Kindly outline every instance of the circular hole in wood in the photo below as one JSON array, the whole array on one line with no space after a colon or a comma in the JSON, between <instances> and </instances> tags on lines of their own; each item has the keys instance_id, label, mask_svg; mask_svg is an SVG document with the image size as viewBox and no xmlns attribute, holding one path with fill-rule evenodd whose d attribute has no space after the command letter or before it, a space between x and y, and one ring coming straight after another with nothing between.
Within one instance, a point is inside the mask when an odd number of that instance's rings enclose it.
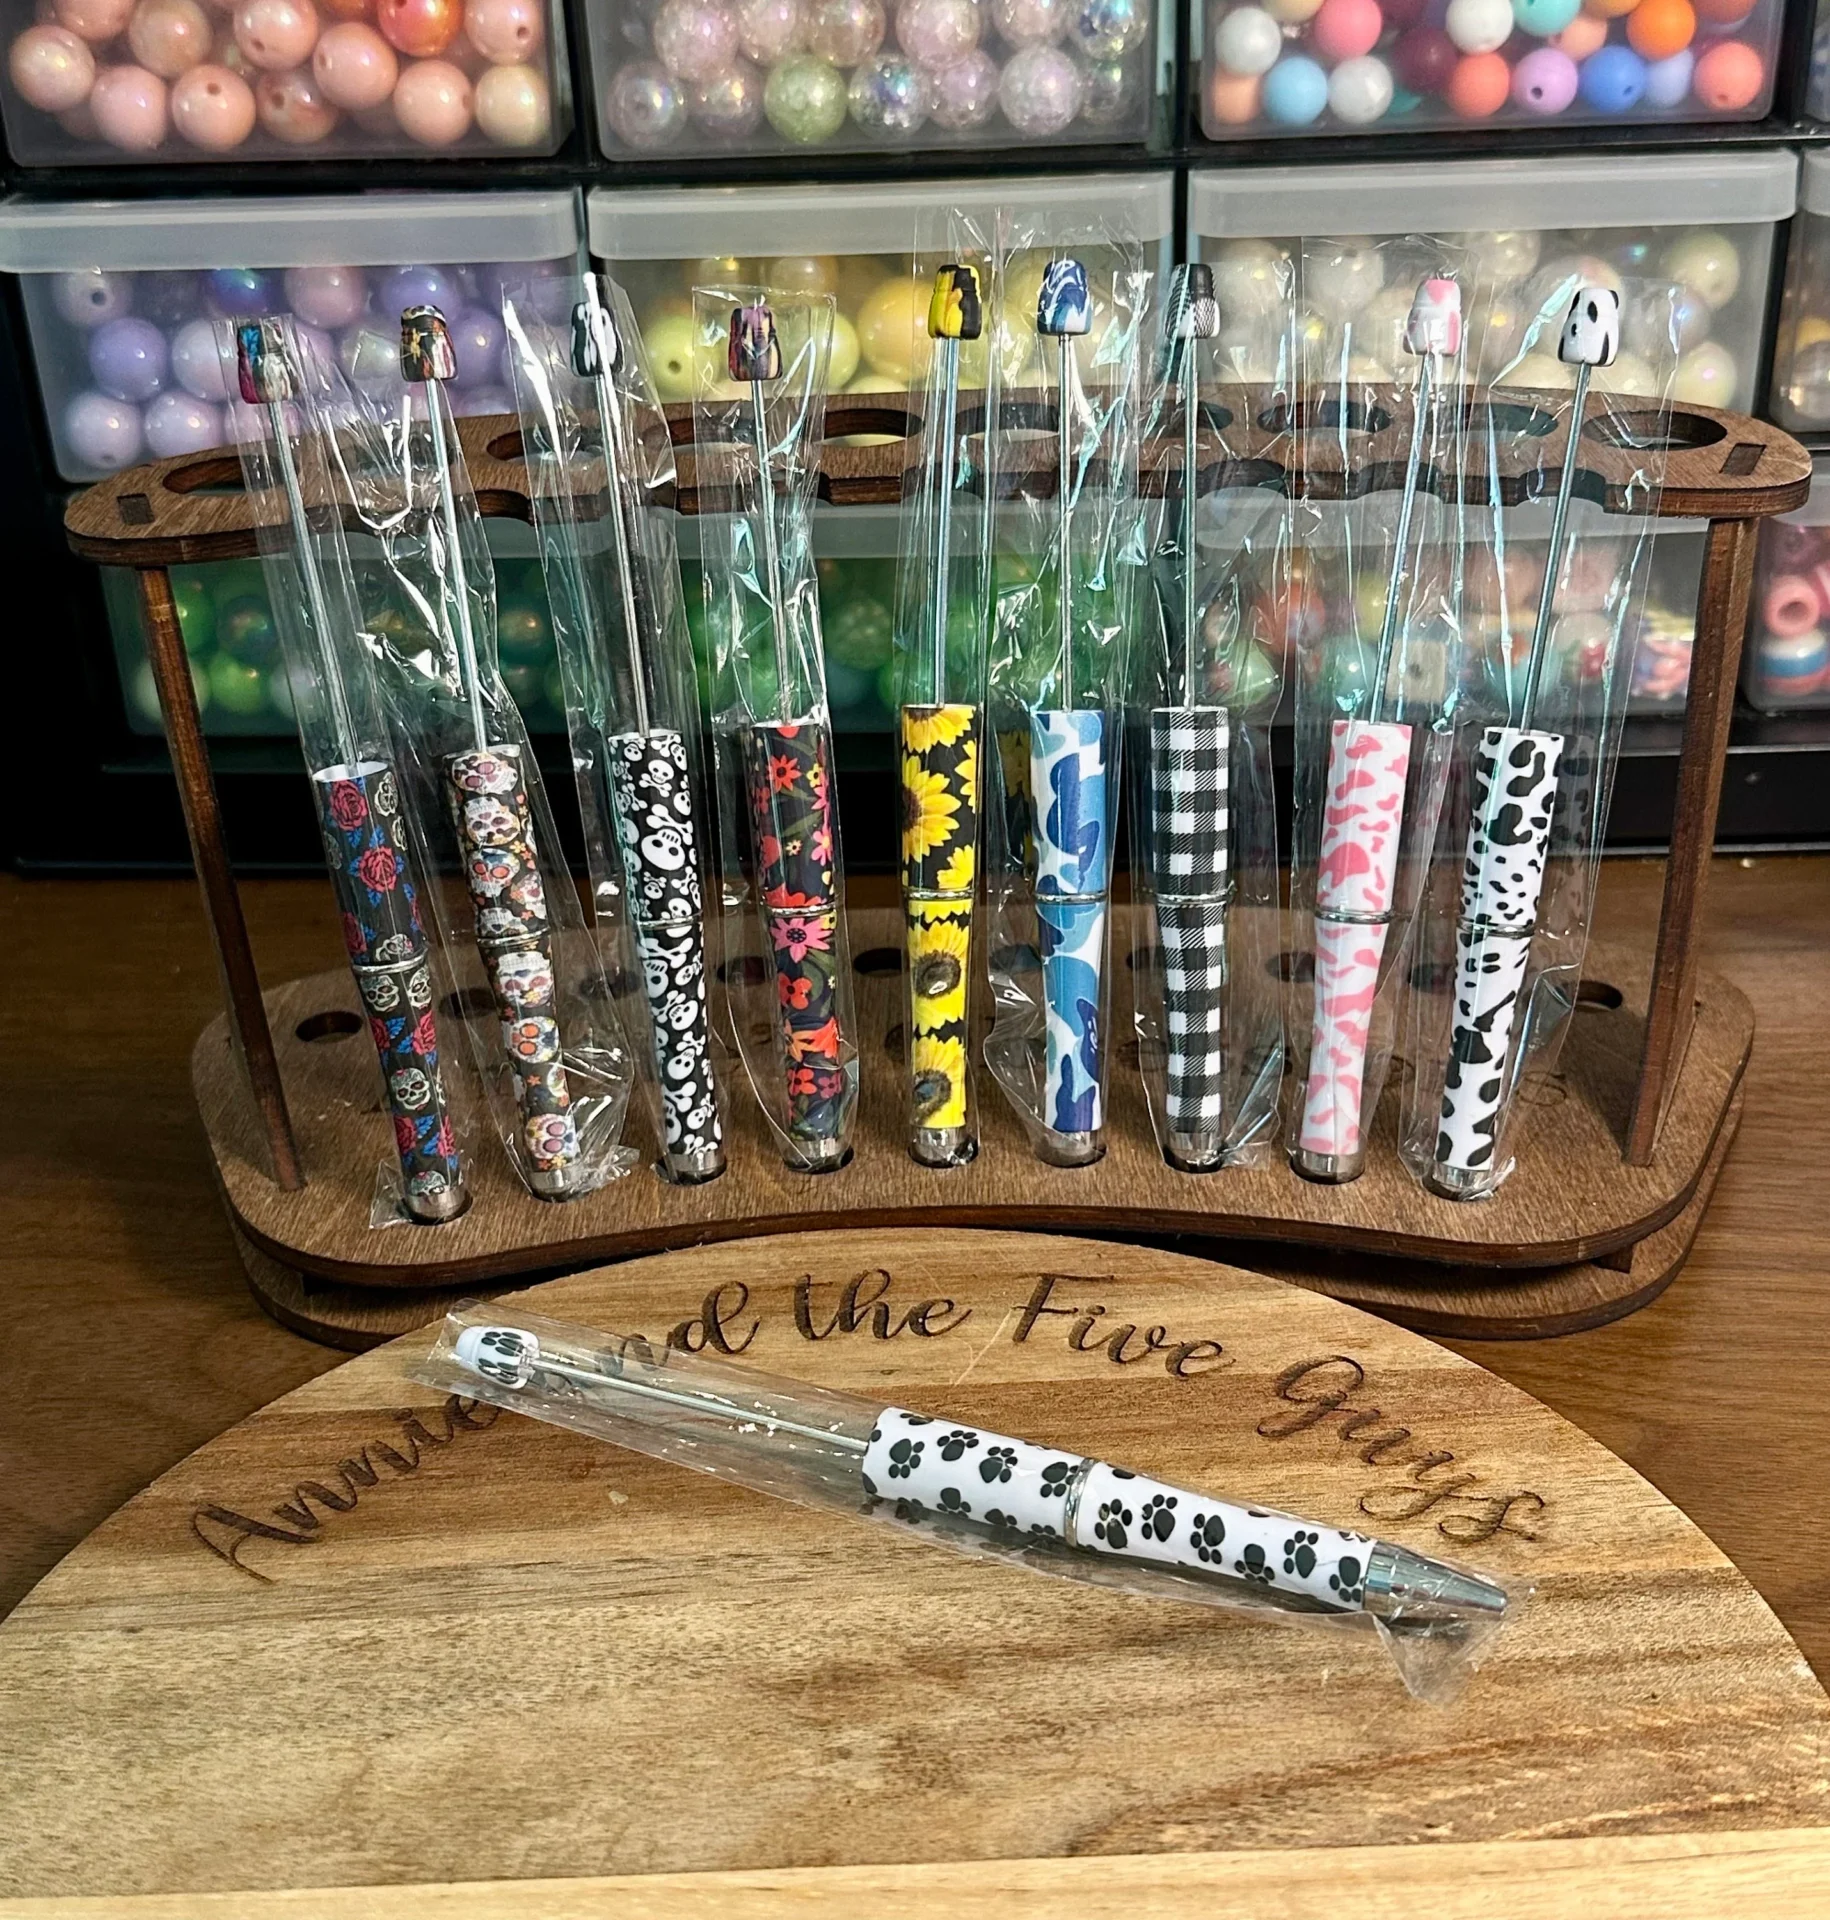
<instances>
[{"instance_id":1,"label":"circular hole in wood","mask_svg":"<svg viewBox=\"0 0 1830 1920\"><path fill-rule=\"evenodd\" d=\"M760 985L766 977L766 965L759 955L744 955L735 962L722 962L718 969L718 978L727 984L754 986Z\"/></svg>"},{"instance_id":2,"label":"circular hole in wood","mask_svg":"<svg viewBox=\"0 0 1830 1920\"><path fill-rule=\"evenodd\" d=\"M479 987L469 987L444 995L440 1002L439 1011L444 1019L465 1020L487 1016L495 1011L494 1001L487 990Z\"/></svg>"},{"instance_id":3,"label":"circular hole in wood","mask_svg":"<svg viewBox=\"0 0 1830 1920\"><path fill-rule=\"evenodd\" d=\"M1303 402L1292 406L1287 402L1279 403L1258 416L1257 424L1262 430L1279 433L1290 432L1306 434L1344 431L1357 434L1377 434L1392 426L1392 415L1384 409L1361 402L1332 397L1315 403Z\"/></svg>"},{"instance_id":4,"label":"circular hole in wood","mask_svg":"<svg viewBox=\"0 0 1830 1920\"><path fill-rule=\"evenodd\" d=\"M1305 984L1312 982L1314 977L1314 958L1312 953L1286 950L1275 956L1268 964L1268 969L1274 977L1290 983Z\"/></svg>"},{"instance_id":5,"label":"circular hole in wood","mask_svg":"<svg viewBox=\"0 0 1830 1920\"><path fill-rule=\"evenodd\" d=\"M1584 977L1579 980L1575 997L1577 1006L1609 1011L1618 1010L1624 1003L1624 996L1621 990L1609 983Z\"/></svg>"},{"instance_id":6,"label":"circular hole in wood","mask_svg":"<svg viewBox=\"0 0 1830 1920\"><path fill-rule=\"evenodd\" d=\"M1726 437L1727 429L1719 422L1678 408L1667 417L1651 410L1609 413L1584 421L1584 436L1603 445L1632 450L1658 451L1692 449L1716 445Z\"/></svg>"},{"instance_id":7,"label":"circular hole in wood","mask_svg":"<svg viewBox=\"0 0 1830 1920\"><path fill-rule=\"evenodd\" d=\"M162 484L166 490L182 495L197 493L231 495L244 493L245 485L239 458L211 455L175 469L164 477Z\"/></svg>"},{"instance_id":8,"label":"circular hole in wood","mask_svg":"<svg viewBox=\"0 0 1830 1920\"><path fill-rule=\"evenodd\" d=\"M495 436L486 443L485 450L492 459L506 463L524 462L525 452L522 432L518 427ZM587 452L593 449L580 449Z\"/></svg>"},{"instance_id":9,"label":"circular hole in wood","mask_svg":"<svg viewBox=\"0 0 1830 1920\"><path fill-rule=\"evenodd\" d=\"M296 1037L303 1043L312 1044L346 1039L361 1031L364 1023L360 1016L348 1010L332 1009L313 1014L300 1021L295 1028Z\"/></svg>"},{"instance_id":10,"label":"circular hole in wood","mask_svg":"<svg viewBox=\"0 0 1830 1920\"><path fill-rule=\"evenodd\" d=\"M868 977L892 975L899 973L903 966L903 956L899 949L887 947L868 948L854 957L852 964L855 973Z\"/></svg>"},{"instance_id":11,"label":"circular hole in wood","mask_svg":"<svg viewBox=\"0 0 1830 1920\"><path fill-rule=\"evenodd\" d=\"M1521 402L1492 400L1466 406L1463 411L1461 423L1464 431L1477 433L1493 430L1503 434L1545 438L1556 428L1556 416L1549 410Z\"/></svg>"}]
</instances>

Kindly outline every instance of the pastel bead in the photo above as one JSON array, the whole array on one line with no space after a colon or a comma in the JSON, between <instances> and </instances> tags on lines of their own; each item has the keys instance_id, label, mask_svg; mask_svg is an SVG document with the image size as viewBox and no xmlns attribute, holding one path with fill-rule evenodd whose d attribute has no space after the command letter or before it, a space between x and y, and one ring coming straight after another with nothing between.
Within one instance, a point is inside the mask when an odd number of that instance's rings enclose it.
<instances>
[{"instance_id":1,"label":"pastel bead","mask_svg":"<svg viewBox=\"0 0 1830 1920\"><path fill-rule=\"evenodd\" d=\"M533 65L520 63L491 65L476 83L474 106L477 127L493 144L504 147L534 148L550 143L552 132L550 93L544 73Z\"/></svg>"},{"instance_id":2,"label":"pastel bead","mask_svg":"<svg viewBox=\"0 0 1830 1920\"><path fill-rule=\"evenodd\" d=\"M1307 124L1317 119L1327 105L1328 89L1326 72L1316 62L1301 55L1287 55L1274 66L1262 81L1264 107L1268 117L1281 124L1294 125Z\"/></svg>"},{"instance_id":3,"label":"pastel bead","mask_svg":"<svg viewBox=\"0 0 1830 1920\"><path fill-rule=\"evenodd\" d=\"M762 123L763 75L749 60L740 59L710 80L688 88L688 109L694 123L715 139L727 140L745 137Z\"/></svg>"},{"instance_id":4,"label":"pastel bead","mask_svg":"<svg viewBox=\"0 0 1830 1920\"><path fill-rule=\"evenodd\" d=\"M452 385L467 387L492 383L505 340L503 323L495 314L484 308L471 308L450 316L450 333L456 365Z\"/></svg>"},{"instance_id":5,"label":"pastel bead","mask_svg":"<svg viewBox=\"0 0 1830 1920\"><path fill-rule=\"evenodd\" d=\"M186 323L173 334L170 346L170 364L172 375L180 387L194 399L207 402L222 402L227 396L221 353L213 322L200 318Z\"/></svg>"},{"instance_id":6,"label":"pastel bead","mask_svg":"<svg viewBox=\"0 0 1830 1920\"><path fill-rule=\"evenodd\" d=\"M308 0L243 0L234 13L233 27L236 44L251 65L266 71L290 71L308 60L318 38L319 18Z\"/></svg>"},{"instance_id":7,"label":"pastel bead","mask_svg":"<svg viewBox=\"0 0 1830 1920\"><path fill-rule=\"evenodd\" d=\"M1383 16L1376 0L1324 0L1311 28L1311 41L1316 50L1329 62L1340 62L1370 53L1383 31Z\"/></svg>"},{"instance_id":8,"label":"pastel bead","mask_svg":"<svg viewBox=\"0 0 1830 1920\"><path fill-rule=\"evenodd\" d=\"M1052 44L1024 47L1006 64L999 82L999 105L1014 131L1027 138L1045 138L1066 129L1079 112L1082 94L1080 69L1071 56Z\"/></svg>"},{"instance_id":9,"label":"pastel bead","mask_svg":"<svg viewBox=\"0 0 1830 1920\"><path fill-rule=\"evenodd\" d=\"M128 43L135 58L144 68L170 80L208 59L215 29L198 0L139 0L128 26Z\"/></svg>"},{"instance_id":10,"label":"pastel bead","mask_svg":"<svg viewBox=\"0 0 1830 1920\"><path fill-rule=\"evenodd\" d=\"M1502 47L1512 34L1514 26L1513 10L1508 0L1450 0L1444 20L1446 33L1461 53L1472 55L1491 53Z\"/></svg>"},{"instance_id":11,"label":"pastel bead","mask_svg":"<svg viewBox=\"0 0 1830 1920\"><path fill-rule=\"evenodd\" d=\"M169 347L164 333L149 321L129 315L108 322L87 335L87 359L91 376L100 392L120 401L143 402L163 391L170 374Z\"/></svg>"},{"instance_id":12,"label":"pastel bead","mask_svg":"<svg viewBox=\"0 0 1830 1920\"><path fill-rule=\"evenodd\" d=\"M77 462L81 467L112 472L132 464L141 456L144 447L142 416L138 407L95 392L83 392L70 402L63 415L63 436Z\"/></svg>"},{"instance_id":13,"label":"pastel bead","mask_svg":"<svg viewBox=\"0 0 1830 1920\"><path fill-rule=\"evenodd\" d=\"M800 0L741 0L735 11L739 42L745 57L767 68L801 48L806 28ZM898 30L901 34L903 16L924 0L905 0L898 14ZM976 43L978 28L977 9L970 0L963 1L972 11L972 44ZM922 57L905 37L900 44L918 58ZM949 0L934 0L940 7L946 7Z\"/></svg>"},{"instance_id":14,"label":"pastel bead","mask_svg":"<svg viewBox=\"0 0 1830 1920\"><path fill-rule=\"evenodd\" d=\"M172 121L179 135L191 144L206 151L228 151L242 144L252 132L258 118L253 90L242 76L224 66L211 64L193 68L175 83L172 95Z\"/></svg>"},{"instance_id":15,"label":"pastel bead","mask_svg":"<svg viewBox=\"0 0 1830 1920\"><path fill-rule=\"evenodd\" d=\"M1665 111L1681 106L1691 92L1696 59L1693 50L1685 49L1668 58L1652 63L1647 70L1644 102L1649 107Z\"/></svg>"},{"instance_id":16,"label":"pastel bead","mask_svg":"<svg viewBox=\"0 0 1830 1920\"><path fill-rule=\"evenodd\" d=\"M428 59L444 54L458 34L463 23L459 0L377 0L376 25L393 48L410 57Z\"/></svg>"},{"instance_id":17,"label":"pastel bead","mask_svg":"<svg viewBox=\"0 0 1830 1920\"><path fill-rule=\"evenodd\" d=\"M1763 625L1771 634L1788 637L1807 633L1817 626L1825 611L1811 582L1800 575L1783 575L1771 582L1762 601L1761 616Z\"/></svg>"},{"instance_id":18,"label":"pastel bead","mask_svg":"<svg viewBox=\"0 0 1830 1920\"><path fill-rule=\"evenodd\" d=\"M1813 628L1797 634L1762 636L1757 643L1755 670L1760 691L1768 697L1794 701L1818 692L1830 675L1830 638L1820 629Z\"/></svg>"},{"instance_id":19,"label":"pastel bead","mask_svg":"<svg viewBox=\"0 0 1830 1920\"><path fill-rule=\"evenodd\" d=\"M1259 116L1262 89L1259 76L1238 74L1216 69L1207 75L1204 99L1206 117L1210 126L1247 126Z\"/></svg>"},{"instance_id":20,"label":"pastel bead","mask_svg":"<svg viewBox=\"0 0 1830 1920\"><path fill-rule=\"evenodd\" d=\"M1826 613L1830 616L1830 564L1819 564L1813 567L1809 576L1820 605L1826 609Z\"/></svg>"},{"instance_id":21,"label":"pastel bead","mask_svg":"<svg viewBox=\"0 0 1830 1920\"><path fill-rule=\"evenodd\" d=\"M205 304L217 318L245 319L270 315L276 311L280 284L276 276L265 270L242 268L218 268L210 271L205 282Z\"/></svg>"},{"instance_id":22,"label":"pastel bead","mask_svg":"<svg viewBox=\"0 0 1830 1920\"><path fill-rule=\"evenodd\" d=\"M324 31L312 54L312 71L327 100L339 108L354 112L380 106L390 98L399 74L399 61L393 48L375 28L363 22L336 22Z\"/></svg>"},{"instance_id":23,"label":"pastel bead","mask_svg":"<svg viewBox=\"0 0 1830 1920\"><path fill-rule=\"evenodd\" d=\"M1582 0L1511 0L1515 22L1520 31L1536 38L1546 39L1566 29L1578 16Z\"/></svg>"},{"instance_id":24,"label":"pastel bead","mask_svg":"<svg viewBox=\"0 0 1830 1920\"><path fill-rule=\"evenodd\" d=\"M842 69L856 66L879 50L885 36L886 20L880 0L806 0L806 47L811 54ZM1052 24L1057 34L1065 25L1065 0L1056 0ZM1030 0L1030 4L1043 7L1048 0Z\"/></svg>"},{"instance_id":25,"label":"pastel bead","mask_svg":"<svg viewBox=\"0 0 1830 1920\"><path fill-rule=\"evenodd\" d=\"M143 411L142 428L147 449L156 458L169 458L210 449L223 443L222 417L218 408L182 391L162 393Z\"/></svg>"},{"instance_id":26,"label":"pastel bead","mask_svg":"<svg viewBox=\"0 0 1830 1920\"><path fill-rule=\"evenodd\" d=\"M92 45L99 45L116 38L127 29L135 0L54 0L52 11L55 23Z\"/></svg>"},{"instance_id":27,"label":"pastel bead","mask_svg":"<svg viewBox=\"0 0 1830 1920\"><path fill-rule=\"evenodd\" d=\"M408 306L435 305L448 314L463 305L461 287L451 274L436 266L403 265L388 272L381 281L377 294L377 308L384 316L395 317Z\"/></svg>"},{"instance_id":28,"label":"pastel bead","mask_svg":"<svg viewBox=\"0 0 1830 1920\"><path fill-rule=\"evenodd\" d=\"M544 39L545 15L540 0L466 0L463 16L465 35L471 45L493 63L507 65L528 61L540 50Z\"/></svg>"},{"instance_id":29,"label":"pastel bead","mask_svg":"<svg viewBox=\"0 0 1830 1920\"><path fill-rule=\"evenodd\" d=\"M1305 24L1319 12L1322 0L1264 0L1265 10L1281 25L1291 26Z\"/></svg>"},{"instance_id":30,"label":"pastel bead","mask_svg":"<svg viewBox=\"0 0 1830 1920\"><path fill-rule=\"evenodd\" d=\"M13 42L7 61L12 86L29 105L51 114L75 109L88 100L95 78L95 61L89 46L81 37L60 25L47 24L29 27Z\"/></svg>"},{"instance_id":31,"label":"pastel bead","mask_svg":"<svg viewBox=\"0 0 1830 1920\"><path fill-rule=\"evenodd\" d=\"M1698 56L1692 86L1698 102L1714 113L1744 113L1754 107L1766 89L1768 74L1759 52L1742 42L1731 40L1716 43Z\"/></svg>"},{"instance_id":32,"label":"pastel bead","mask_svg":"<svg viewBox=\"0 0 1830 1920\"><path fill-rule=\"evenodd\" d=\"M254 88L259 121L268 133L287 146L312 146L329 137L342 117L325 95L308 67L285 72L262 74Z\"/></svg>"},{"instance_id":33,"label":"pastel bead","mask_svg":"<svg viewBox=\"0 0 1830 1920\"><path fill-rule=\"evenodd\" d=\"M1466 55L1459 60L1444 91L1447 102L1458 116L1465 119L1484 119L1497 112L1510 97L1511 71L1502 55L1490 52Z\"/></svg>"},{"instance_id":34,"label":"pastel bead","mask_svg":"<svg viewBox=\"0 0 1830 1920\"><path fill-rule=\"evenodd\" d=\"M996 62L983 49L976 49L932 74L930 117L939 126L952 131L966 130L986 124L997 103L1000 73Z\"/></svg>"},{"instance_id":35,"label":"pastel bead","mask_svg":"<svg viewBox=\"0 0 1830 1920\"><path fill-rule=\"evenodd\" d=\"M613 75L605 94L604 115L609 128L622 143L638 150L656 150L676 141L688 123L688 107L684 88L658 62L644 61L627 64Z\"/></svg>"},{"instance_id":36,"label":"pastel bead","mask_svg":"<svg viewBox=\"0 0 1830 1920\"><path fill-rule=\"evenodd\" d=\"M1713 311L1720 311L1734 299L1741 280L1740 254L1731 240L1715 230L1697 230L1677 239L1665 252L1660 263L1666 275L1698 294Z\"/></svg>"},{"instance_id":37,"label":"pastel bead","mask_svg":"<svg viewBox=\"0 0 1830 1920\"><path fill-rule=\"evenodd\" d=\"M1329 76L1329 105L1336 118L1348 126L1369 124L1383 117L1392 105L1394 91L1391 71L1381 59L1368 55L1348 59L1340 63Z\"/></svg>"},{"instance_id":38,"label":"pastel bead","mask_svg":"<svg viewBox=\"0 0 1830 1920\"><path fill-rule=\"evenodd\" d=\"M1739 376L1737 363L1726 347L1715 341L1707 341L1679 359L1672 381L1672 397L1679 401L1724 408L1731 405Z\"/></svg>"},{"instance_id":39,"label":"pastel bead","mask_svg":"<svg viewBox=\"0 0 1830 1920\"><path fill-rule=\"evenodd\" d=\"M797 145L817 145L831 139L845 123L848 107L846 80L831 62L812 54L794 56L774 68L765 83L764 106L768 121L783 138Z\"/></svg>"},{"instance_id":40,"label":"pastel bead","mask_svg":"<svg viewBox=\"0 0 1830 1920\"><path fill-rule=\"evenodd\" d=\"M1013 48L1052 43L1062 38L1066 31L1068 20L1067 0L991 0L991 20L1000 37Z\"/></svg>"},{"instance_id":41,"label":"pastel bead","mask_svg":"<svg viewBox=\"0 0 1830 1920\"><path fill-rule=\"evenodd\" d=\"M128 152L152 151L162 143L170 125L167 88L163 79L136 65L119 65L104 68L98 73L87 103L99 134L108 143Z\"/></svg>"},{"instance_id":42,"label":"pastel bead","mask_svg":"<svg viewBox=\"0 0 1830 1920\"><path fill-rule=\"evenodd\" d=\"M1581 64L1579 85L1582 99L1594 111L1609 116L1623 114L1637 106L1645 91L1646 63L1628 47L1609 45L1601 48Z\"/></svg>"},{"instance_id":43,"label":"pastel bead","mask_svg":"<svg viewBox=\"0 0 1830 1920\"><path fill-rule=\"evenodd\" d=\"M1232 75L1256 77L1268 72L1283 51L1283 36L1278 24L1269 13L1258 7L1240 7L1227 14L1217 25L1214 40L1214 58L1221 68Z\"/></svg>"},{"instance_id":44,"label":"pastel bead","mask_svg":"<svg viewBox=\"0 0 1830 1920\"><path fill-rule=\"evenodd\" d=\"M1554 115L1564 111L1576 100L1579 84L1579 73L1575 62L1565 53L1547 46L1536 49L1524 57L1512 72L1511 97L1515 104L1526 111L1542 115Z\"/></svg>"},{"instance_id":45,"label":"pastel bead","mask_svg":"<svg viewBox=\"0 0 1830 1920\"><path fill-rule=\"evenodd\" d=\"M393 111L402 131L421 145L435 148L449 146L461 140L471 126L474 109L474 94L470 81L459 68L449 62L429 59L411 62L399 77L393 96Z\"/></svg>"},{"instance_id":46,"label":"pastel bead","mask_svg":"<svg viewBox=\"0 0 1830 1920\"><path fill-rule=\"evenodd\" d=\"M95 269L78 269L55 276L52 287L53 304L60 316L72 325L84 329L93 328L131 311L134 303L134 282L132 276Z\"/></svg>"},{"instance_id":47,"label":"pastel bead","mask_svg":"<svg viewBox=\"0 0 1830 1920\"><path fill-rule=\"evenodd\" d=\"M1585 11L1580 13L1563 29L1552 37L1551 44L1574 60L1580 63L1606 44L1608 31L1606 22Z\"/></svg>"}]
</instances>

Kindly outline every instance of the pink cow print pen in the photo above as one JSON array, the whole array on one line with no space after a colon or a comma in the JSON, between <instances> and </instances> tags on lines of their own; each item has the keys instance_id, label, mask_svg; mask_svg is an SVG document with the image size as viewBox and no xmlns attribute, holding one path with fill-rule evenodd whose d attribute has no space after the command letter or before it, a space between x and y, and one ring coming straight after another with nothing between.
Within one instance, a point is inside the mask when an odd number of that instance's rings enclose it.
<instances>
[{"instance_id":1,"label":"pink cow print pen","mask_svg":"<svg viewBox=\"0 0 1830 1920\"><path fill-rule=\"evenodd\" d=\"M1302 1176L1326 1184L1356 1179L1364 1164L1366 1125L1380 1089L1366 1085L1374 1012L1394 909L1412 743L1411 726L1384 718L1394 663L1424 439L1438 387L1436 359L1458 353L1461 339L1460 289L1453 280L1434 276L1420 285L1406 326L1405 347L1421 361L1414 400L1412 434L1367 718L1338 718L1332 723L1316 887L1314 993L1309 1068L1293 1165Z\"/></svg>"}]
</instances>

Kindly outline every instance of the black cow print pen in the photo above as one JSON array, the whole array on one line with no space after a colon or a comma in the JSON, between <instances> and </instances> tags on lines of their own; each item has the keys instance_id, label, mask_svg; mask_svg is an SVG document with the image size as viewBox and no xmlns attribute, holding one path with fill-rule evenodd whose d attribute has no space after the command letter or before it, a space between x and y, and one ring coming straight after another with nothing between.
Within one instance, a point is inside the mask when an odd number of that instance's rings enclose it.
<instances>
[{"instance_id":1,"label":"black cow print pen","mask_svg":"<svg viewBox=\"0 0 1830 1920\"><path fill-rule=\"evenodd\" d=\"M1479 1198L1491 1191L1498 1171L1497 1148L1510 1078L1509 1057L1538 914L1564 737L1535 727L1589 384L1593 367L1612 364L1619 340L1619 295L1603 286L1583 285L1577 292L1559 338L1559 359L1576 368L1568 441L1559 481L1523 692L1520 723L1486 727L1477 750L1475 805L1462 877L1453 1027L1428 1187L1447 1198Z\"/></svg>"}]
</instances>

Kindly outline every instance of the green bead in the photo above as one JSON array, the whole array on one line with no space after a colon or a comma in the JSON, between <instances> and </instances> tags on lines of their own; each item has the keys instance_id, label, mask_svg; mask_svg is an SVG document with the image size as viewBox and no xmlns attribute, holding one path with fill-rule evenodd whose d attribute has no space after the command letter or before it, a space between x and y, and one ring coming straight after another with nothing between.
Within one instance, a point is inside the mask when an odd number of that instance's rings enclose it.
<instances>
[{"instance_id":1,"label":"green bead","mask_svg":"<svg viewBox=\"0 0 1830 1920\"><path fill-rule=\"evenodd\" d=\"M764 111L771 125L787 140L800 145L819 145L831 139L845 125L847 114L847 82L838 69L829 62L812 55L798 55L779 64L770 73L764 92Z\"/></svg>"},{"instance_id":2,"label":"green bead","mask_svg":"<svg viewBox=\"0 0 1830 1920\"><path fill-rule=\"evenodd\" d=\"M241 559L213 564L208 571L208 586L218 608L241 596L265 596L265 576L259 560Z\"/></svg>"},{"instance_id":3,"label":"green bead","mask_svg":"<svg viewBox=\"0 0 1830 1920\"><path fill-rule=\"evenodd\" d=\"M172 595L186 651L194 657L207 651L215 639L215 606L203 576L194 568L173 569L170 575Z\"/></svg>"},{"instance_id":4,"label":"green bead","mask_svg":"<svg viewBox=\"0 0 1830 1920\"><path fill-rule=\"evenodd\" d=\"M502 679L511 697L524 714L531 708L539 705L544 696L543 675L538 664L523 663L503 665Z\"/></svg>"},{"instance_id":5,"label":"green bead","mask_svg":"<svg viewBox=\"0 0 1830 1920\"><path fill-rule=\"evenodd\" d=\"M498 620L498 647L504 663L549 664L553 656L553 638L547 614L541 605L529 599L505 599L501 605Z\"/></svg>"},{"instance_id":6,"label":"green bead","mask_svg":"<svg viewBox=\"0 0 1830 1920\"><path fill-rule=\"evenodd\" d=\"M565 691L562 674L556 664L546 670L542 678L542 693L548 708L556 720L563 719L565 712Z\"/></svg>"},{"instance_id":7,"label":"green bead","mask_svg":"<svg viewBox=\"0 0 1830 1920\"><path fill-rule=\"evenodd\" d=\"M828 659L851 668L874 673L890 657L893 635L893 617L889 606L880 600L846 593L838 597L823 620L823 635Z\"/></svg>"},{"instance_id":8,"label":"green bead","mask_svg":"<svg viewBox=\"0 0 1830 1920\"><path fill-rule=\"evenodd\" d=\"M245 717L262 713L268 707L265 678L259 667L224 653L219 653L209 667L209 682L214 701L227 713Z\"/></svg>"},{"instance_id":9,"label":"green bead","mask_svg":"<svg viewBox=\"0 0 1830 1920\"><path fill-rule=\"evenodd\" d=\"M267 666L278 656L279 634L265 596L244 595L219 605L216 623L216 638L222 652L233 659L254 666Z\"/></svg>"}]
</instances>

